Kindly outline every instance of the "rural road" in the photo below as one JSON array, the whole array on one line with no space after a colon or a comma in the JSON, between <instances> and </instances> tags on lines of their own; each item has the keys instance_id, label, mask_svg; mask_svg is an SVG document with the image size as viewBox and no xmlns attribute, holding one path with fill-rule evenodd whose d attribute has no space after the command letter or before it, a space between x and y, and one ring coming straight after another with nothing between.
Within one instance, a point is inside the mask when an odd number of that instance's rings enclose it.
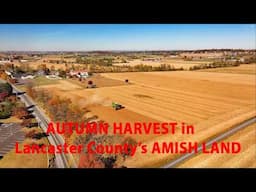
<instances>
[{"instance_id":1,"label":"rural road","mask_svg":"<svg viewBox=\"0 0 256 192\"><path fill-rule=\"evenodd\" d=\"M206 143L206 147L207 147L213 144L212 143L220 141L227 137L232 135L233 134L246 127L256 122L256 117L253 117L243 122L238 125L235 126L229 130L212 139ZM163 166L160 168L172 168L186 160L197 154L194 152L191 153L188 153L179 157L178 158ZM199 147L198 148L198 152L202 151L202 146L201 146Z\"/></svg>"},{"instance_id":2,"label":"rural road","mask_svg":"<svg viewBox=\"0 0 256 192\"><path fill-rule=\"evenodd\" d=\"M29 98L25 93L20 95L19 96L22 102L24 102L27 107L30 106L34 106L33 109L34 110L33 113L38 121L39 124L42 129L46 132L48 125L48 124L50 121L48 117L41 111L37 105L33 102L31 98ZM55 154L55 166L58 168L67 168L69 167L68 160L66 155L62 153L57 153L59 154ZM51 145L57 146L58 145L64 145L65 142L62 136L56 133L57 134L50 134L48 138L49 141ZM68 154L69 156L73 161L72 165L70 166L73 168L77 168L76 162L75 164L72 154ZM21 91L13 85L12 85L14 94L15 93L19 93L23 91Z\"/></svg>"}]
</instances>

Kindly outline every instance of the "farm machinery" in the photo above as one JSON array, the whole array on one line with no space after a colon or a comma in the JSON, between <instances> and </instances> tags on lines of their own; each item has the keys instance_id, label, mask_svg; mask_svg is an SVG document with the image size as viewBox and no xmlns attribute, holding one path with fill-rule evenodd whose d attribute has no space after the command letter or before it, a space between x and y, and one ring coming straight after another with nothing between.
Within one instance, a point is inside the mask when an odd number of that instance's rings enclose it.
<instances>
[{"instance_id":1,"label":"farm machinery","mask_svg":"<svg viewBox=\"0 0 256 192\"><path fill-rule=\"evenodd\" d=\"M88 83L87 87L85 88L96 88L96 85L92 82L94 81L89 80Z\"/></svg>"},{"instance_id":2,"label":"farm machinery","mask_svg":"<svg viewBox=\"0 0 256 192\"><path fill-rule=\"evenodd\" d=\"M121 109L125 107L123 106L122 105L115 102L112 102L112 108L116 110L120 110Z\"/></svg>"}]
</instances>

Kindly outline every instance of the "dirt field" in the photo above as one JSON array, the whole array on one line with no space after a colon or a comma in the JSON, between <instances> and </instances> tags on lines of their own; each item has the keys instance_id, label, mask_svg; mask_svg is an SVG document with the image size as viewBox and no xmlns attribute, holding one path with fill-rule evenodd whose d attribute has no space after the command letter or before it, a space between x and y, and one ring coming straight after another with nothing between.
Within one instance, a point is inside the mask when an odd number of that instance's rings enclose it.
<instances>
[{"instance_id":1,"label":"dirt field","mask_svg":"<svg viewBox=\"0 0 256 192\"><path fill-rule=\"evenodd\" d=\"M243 64L237 67L227 67L223 68L207 69L200 70L198 71L207 72L211 72L226 73L243 74L247 74L256 75L256 64Z\"/></svg>"},{"instance_id":2,"label":"dirt field","mask_svg":"<svg viewBox=\"0 0 256 192\"><path fill-rule=\"evenodd\" d=\"M102 74L104 77L122 81L129 78L130 85L121 85L109 87L103 87L92 89L86 89L71 82L66 82L62 84L50 85L41 86L58 94L69 98L75 103L82 107L85 106L93 113L109 123L116 121L127 122L139 121L152 122L159 121L163 122L176 121L195 125L196 135L165 135L159 136L149 135L135 136L136 141L142 141L151 148L155 141L180 141L184 140L197 141L206 141L215 135L227 130L232 126L244 120L256 115L255 92L256 92L255 77L251 75L202 72L181 71L183 72L159 72L137 73L114 73ZM128 167L157 167L162 165L177 157L177 155L163 154L156 155L136 153L134 157L128 158L124 164ZM118 111L114 111L111 107L112 100L125 106L125 109Z\"/></svg>"},{"instance_id":3,"label":"dirt field","mask_svg":"<svg viewBox=\"0 0 256 192\"><path fill-rule=\"evenodd\" d=\"M137 59L130 61L127 63L117 63L113 65L122 66L128 65L130 66L141 65L141 64L145 65L149 65L154 67L159 66L162 64L167 64L171 65L175 68L179 68L183 67L185 69L189 69L191 67L202 64L207 64L211 62L207 61L185 61L182 59L165 59L158 61L144 61L140 59Z\"/></svg>"},{"instance_id":4,"label":"dirt field","mask_svg":"<svg viewBox=\"0 0 256 192\"><path fill-rule=\"evenodd\" d=\"M216 154L210 155L204 154L200 154L194 157L180 165L177 167L186 168L242 168L240 167L247 168L256 168L256 124L247 127L226 139L225 138L225 142L233 141L240 142L242 147L242 149L241 153L235 155L233 154Z\"/></svg>"}]
</instances>

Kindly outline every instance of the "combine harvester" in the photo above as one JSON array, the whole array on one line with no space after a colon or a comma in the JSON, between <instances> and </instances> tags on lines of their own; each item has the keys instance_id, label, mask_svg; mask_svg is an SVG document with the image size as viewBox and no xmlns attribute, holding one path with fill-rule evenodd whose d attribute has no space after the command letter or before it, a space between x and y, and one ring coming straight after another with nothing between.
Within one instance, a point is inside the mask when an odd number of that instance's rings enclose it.
<instances>
[{"instance_id":1,"label":"combine harvester","mask_svg":"<svg viewBox=\"0 0 256 192\"><path fill-rule=\"evenodd\" d=\"M122 106L122 105L115 102L112 102L112 108L116 110L119 110L124 108L124 106Z\"/></svg>"}]
</instances>

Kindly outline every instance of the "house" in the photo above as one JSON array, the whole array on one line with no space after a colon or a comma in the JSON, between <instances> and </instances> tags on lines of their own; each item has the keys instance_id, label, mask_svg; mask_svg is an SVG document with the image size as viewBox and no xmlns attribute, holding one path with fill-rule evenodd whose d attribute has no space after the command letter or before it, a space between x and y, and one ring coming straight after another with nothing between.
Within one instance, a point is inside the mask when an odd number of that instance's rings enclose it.
<instances>
[{"instance_id":1,"label":"house","mask_svg":"<svg viewBox=\"0 0 256 192\"><path fill-rule=\"evenodd\" d=\"M22 75L21 78L21 79L25 80L23 79L34 79L36 77L32 75Z\"/></svg>"},{"instance_id":2,"label":"house","mask_svg":"<svg viewBox=\"0 0 256 192\"><path fill-rule=\"evenodd\" d=\"M88 78L89 76L89 75L88 71L84 70L71 70L69 73L70 76L75 76L79 78Z\"/></svg>"},{"instance_id":3,"label":"house","mask_svg":"<svg viewBox=\"0 0 256 192\"><path fill-rule=\"evenodd\" d=\"M20 61L21 63L28 62L28 60L22 59Z\"/></svg>"},{"instance_id":4,"label":"house","mask_svg":"<svg viewBox=\"0 0 256 192\"><path fill-rule=\"evenodd\" d=\"M0 60L0 64L11 63L11 61L9 60Z\"/></svg>"},{"instance_id":5,"label":"house","mask_svg":"<svg viewBox=\"0 0 256 192\"><path fill-rule=\"evenodd\" d=\"M59 76L59 71L51 71L50 74L51 75Z\"/></svg>"},{"instance_id":6,"label":"house","mask_svg":"<svg viewBox=\"0 0 256 192\"><path fill-rule=\"evenodd\" d=\"M39 72L38 70L36 74L39 76L41 76L45 75L45 71L43 70L39 70Z\"/></svg>"},{"instance_id":7,"label":"house","mask_svg":"<svg viewBox=\"0 0 256 192\"><path fill-rule=\"evenodd\" d=\"M12 73L8 71L5 70L5 73L10 76L12 75Z\"/></svg>"},{"instance_id":8,"label":"house","mask_svg":"<svg viewBox=\"0 0 256 192\"><path fill-rule=\"evenodd\" d=\"M241 62L245 62L245 58L240 58L239 61Z\"/></svg>"}]
</instances>

